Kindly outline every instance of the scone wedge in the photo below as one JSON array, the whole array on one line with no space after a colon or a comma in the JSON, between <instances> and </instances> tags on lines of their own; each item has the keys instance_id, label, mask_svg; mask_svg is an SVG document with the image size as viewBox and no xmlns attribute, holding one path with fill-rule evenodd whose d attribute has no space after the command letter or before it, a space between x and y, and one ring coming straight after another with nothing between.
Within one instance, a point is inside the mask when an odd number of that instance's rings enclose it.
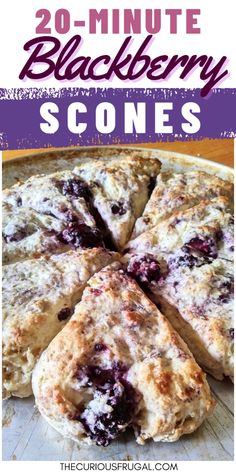
<instances>
[{"instance_id":1,"label":"scone wedge","mask_svg":"<svg viewBox=\"0 0 236 472\"><path fill-rule=\"evenodd\" d=\"M211 411L214 404L205 375L194 359L188 348L166 319L146 296L133 279L124 271L119 263L115 263L103 269L91 278L71 319L42 354L33 372L33 388L37 407L48 422L63 435L81 444L94 444L106 446L128 427L133 428L138 443L143 445L148 438L157 441L175 441L183 434L192 433L203 421Z\"/></svg>"},{"instance_id":2,"label":"scone wedge","mask_svg":"<svg viewBox=\"0 0 236 472\"><path fill-rule=\"evenodd\" d=\"M145 289L189 346L199 364L216 378L222 380L224 375L233 379L234 367L233 347L234 343L233 299L234 289L233 262L234 241L233 236L233 220L229 200L225 197L217 197L210 202L205 201L188 210L179 211L130 242L127 247L128 271Z\"/></svg>"},{"instance_id":3,"label":"scone wedge","mask_svg":"<svg viewBox=\"0 0 236 472\"><path fill-rule=\"evenodd\" d=\"M218 177L202 171L189 171L182 173L164 172L159 174L156 180L156 185L141 217L137 219L132 236L132 240L145 231L149 230L162 220L170 216L177 210L184 210L200 203L204 200L211 200L216 197L223 196L227 197L233 205L233 184Z\"/></svg>"},{"instance_id":4,"label":"scone wedge","mask_svg":"<svg viewBox=\"0 0 236 472\"><path fill-rule=\"evenodd\" d=\"M118 254L108 252L101 248L88 249L71 251L61 254L11 264L3 267L3 386L5 398L13 395L21 397L29 396L32 392L31 385L31 374L37 359L42 351L62 328L68 320L72 313L75 305L80 299L83 290L89 278L97 271L106 265L119 258Z\"/></svg>"},{"instance_id":5,"label":"scone wedge","mask_svg":"<svg viewBox=\"0 0 236 472\"><path fill-rule=\"evenodd\" d=\"M104 246L103 234L93 209L91 192L87 184L70 171L63 171L48 175L39 175L33 176L24 182L20 182L12 187L3 191L3 201L6 217L4 222L3 233L5 258L12 262L28 256L26 247L30 247L28 257L37 254L60 252L63 246L77 248L100 247ZM47 227L47 233L42 235L42 231Z\"/></svg>"},{"instance_id":6,"label":"scone wedge","mask_svg":"<svg viewBox=\"0 0 236 472\"><path fill-rule=\"evenodd\" d=\"M117 249L122 249L130 237L136 219L141 216L144 208L149 198L161 166L160 162L156 159L152 158L141 158L134 154L122 158L107 160L97 160L92 163L86 163L77 167L72 171L79 176L79 178L87 183L93 195L93 202L94 206L102 218L110 234Z\"/></svg>"}]
</instances>

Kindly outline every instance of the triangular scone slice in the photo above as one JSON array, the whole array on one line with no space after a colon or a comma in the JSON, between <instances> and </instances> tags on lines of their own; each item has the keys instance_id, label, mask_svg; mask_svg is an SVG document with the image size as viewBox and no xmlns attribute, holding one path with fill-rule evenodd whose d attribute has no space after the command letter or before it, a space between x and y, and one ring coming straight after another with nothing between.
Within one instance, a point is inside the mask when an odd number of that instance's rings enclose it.
<instances>
[{"instance_id":1,"label":"triangular scone slice","mask_svg":"<svg viewBox=\"0 0 236 472\"><path fill-rule=\"evenodd\" d=\"M210 262L218 257L233 261L234 249L234 234L233 215L230 200L226 197L219 197L209 201L204 201L190 209L175 212L172 216L162 221L150 230L141 234L136 238L130 241L125 249L126 253L132 254L151 254L158 256L161 252L173 269L173 264L178 265L189 266L202 265Z\"/></svg>"},{"instance_id":2,"label":"triangular scone slice","mask_svg":"<svg viewBox=\"0 0 236 472\"><path fill-rule=\"evenodd\" d=\"M232 213L227 206L227 197L218 197L211 202L205 202L185 211L176 212L173 216L158 224L152 229L142 234L130 242L127 248L128 271L149 293L188 345L200 365L218 379L222 379L223 375L233 377L233 360L232 356L233 336L233 320L232 316L233 302L233 228Z\"/></svg>"},{"instance_id":3,"label":"triangular scone slice","mask_svg":"<svg viewBox=\"0 0 236 472\"><path fill-rule=\"evenodd\" d=\"M3 202L15 208L16 212L20 207L27 220L27 210L32 210L36 212L44 217L51 216L52 227L47 228L54 230L54 226L58 224L53 222L53 218L62 222L63 226L63 230L56 236L62 244L68 244L73 247L95 247L103 245L103 235L94 217L93 210L91 203L92 196L87 184L70 171L64 171L53 174L33 176L24 183L19 183L9 189L4 190L3 195Z\"/></svg>"},{"instance_id":4,"label":"triangular scone slice","mask_svg":"<svg viewBox=\"0 0 236 472\"><path fill-rule=\"evenodd\" d=\"M90 226L95 226L95 221L89 210L89 205L90 193L86 184L79 179L70 171L65 171L47 175L39 175L33 176L24 182L17 184L10 188L3 191L3 201L17 207L31 208L41 214L52 216L65 222L71 222L79 220Z\"/></svg>"},{"instance_id":5,"label":"triangular scone slice","mask_svg":"<svg viewBox=\"0 0 236 472\"><path fill-rule=\"evenodd\" d=\"M17 208L7 203L3 203L2 220L2 248L3 264L7 264L17 262L24 259L30 259L42 255L65 252L71 249L69 245L64 243L60 240L60 236L65 228L64 222L48 215L44 215L28 208Z\"/></svg>"},{"instance_id":6,"label":"triangular scone slice","mask_svg":"<svg viewBox=\"0 0 236 472\"><path fill-rule=\"evenodd\" d=\"M170 216L175 211L192 207L205 199L210 200L219 196L226 196L233 204L233 184L220 178L201 171L189 171L191 172L177 173L167 172L159 174L156 181L156 185L141 217L136 221L132 237L133 239L143 232L152 228L163 219Z\"/></svg>"},{"instance_id":7,"label":"triangular scone slice","mask_svg":"<svg viewBox=\"0 0 236 472\"><path fill-rule=\"evenodd\" d=\"M105 268L91 278L87 286L71 320L52 342L40 358L33 373L33 388L37 407L48 422L62 434L81 444L94 442L98 445L106 446L130 425L134 429L138 443L142 444L151 437L154 441L175 441L183 434L193 432L210 412L214 403L205 376L185 344L166 319L150 301L132 278L126 274L118 263Z\"/></svg>"},{"instance_id":8,"label":"triangular scone slice","mask_svg":"<svg viewBox=\"0 0 236 472\"><path fill-rule=\"evenodd\" d=\"M217 379L222 380L224 376L229 376L233 382L234 372L234 304L233 300L234 286L234 280L233 263L221 259L217 259L211 263L198 267L180 267L169 271L168 275L159 280L158 284L152 284L151 290L153 299L178 332L188 345L198 362L203 368Z\"/></svg>"},{"instance_id":9,"label":"triangular scone slice","mask_svg":"<svg viewBox=\"0 0 236 472\"><path fill-rule=\"evenodd\" d=\"M13 395L23 397L31 395L31 374L36 361L42 351L62 328L73 312L74 305L79 301L87 280L97 271L106 265L119 258L118 254L108 252L101 248L72 251L62 254L7 265L3 267L3 380L4 396Z\"/></svg>"},{"instance_id":10,"label":"triangular scone slice","mask_svg":"<svg viewBox=\"0 0 236 472\"><path fill-rule=\"evenodd\" d=\"M136 219L141 215L150 195L152 189L155 184L156 177L159 172L161 164L157 159L147 158L142 158L135 156L126 156L126 157L107 161L101 160L87 163L75 168L73 172L88 184L93 194L93 202L95 206L110 232L114 243L118 249L123 248L130 236Z\"/></svg>"},{"instance_id":11,"label":"triangular scone slice","mask_svg":"<svg viewBox=\"0 0 236 472\"><path fill-rule=\"evenodd\" d=\"M233 340L234 336L233 305L233 262L222 258L211 259L207 260L205 256L198 253L184 253L180 250L173 255L152 251L128 255L129 260L127 270L148 292L151 297L189 346L199 364L216 378L221 380L224 375L233 378Z\"/></svg>"}]
</instances>

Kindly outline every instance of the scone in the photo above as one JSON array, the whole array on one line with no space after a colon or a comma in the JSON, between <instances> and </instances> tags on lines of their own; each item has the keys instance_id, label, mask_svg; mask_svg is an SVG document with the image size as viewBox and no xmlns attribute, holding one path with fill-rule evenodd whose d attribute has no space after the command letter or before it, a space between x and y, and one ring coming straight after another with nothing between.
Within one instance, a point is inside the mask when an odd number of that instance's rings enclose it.
<instances>
[{"instance_id":1,"label":"scone","mask_svg":"<svg viewBox=\"0 0 236 472\"><path fill-rule=\"evenodd\" d=\"M173 216L157 225L153 229L142 234L128 244L126 258L128 262L127 272L136 279L144 288L188 345L200 365L218 379L222 379L224 375L233 378L233 235L232 216L225 197L219 197L210 202L203 202L189 210L177 212Z\"/></svg>"},{"instance_id":2,"label":"scone","mask_svg":"<svg viewBox=\"0 0 236 472\"><path fill-rule=\"evenodd\" d=\"M203 368L217 379L222 380L224 376L229 376L233 382L234 374L234 304L233 300L234 288L234 278L233 263L222 259L216 259L210 264L206 264L199 267L190 268L186 266L181 266L169 271L168 275L162 278L156 286L151 286L152 297L162 312L169 320L188 345L196 360Z\"/></svg>"},{"instance_id":3,"label":"scone","mask_svg":"<svg viewBox=\"0 0 236 472\"><path fill-rule=\"evenodd\" d=\"M128 427L133 427L138 444L143 444L149 439L156 441L175 441L183 434L193 432L210 412L214 404L205 375L195 361L188 348L166 319L146 296L134 280L127 275L118 263L105 268L91 278L83 294L82 300L76 307L74 314L63 330L58 334L42 354L34 370L32 383L37 407L48 422L63 435L72 439L80 444L91 443L106 446Z\"/></svg>"},{"instance_id":4,"label":"scone","mask_svg":"<svg viewBox=\"0 0 236 472\"><path fill-rule=\"evenodd\" d=\"M3 385L5 398L12 395L23 397L31 395L31 373L37 359L42 351L62 328L73 312L74 307L80 298L86 283L92 274L119 257L117 254L106 252L102 247L86 250L70 251L66 253L7 265L3 267L3 372Z\"/></svg>"},{"instance_id":5,"label":"scone","mask_svg":"<svg viewBox=\"0 0 236 472\"><path fill-rule=\"evenodd\" d=\"M159 174L156 181L156 185L141 217L137 219L132 236L133 239L143 232L152 228L163 219L170 216L174 211L189 208L199 203L204 199L211 200L216 197L221 196L226 196L233 203L233 184L220 178L201 171L188 171L190 172L179 173L167 172Z\"/></svg>"},{"instance_id":6,"label":"scone","mask_svg":"<svg viewBox=\"0 0 236 472\"><path fill-rule=\"evenodd\" d=\"M231 202L227 197L219 197L209 201L204 201L190 209L174 212L172 216L162 221L150 230L140 234L137 238L130 240L124 252L133 253L147 253L155 255L162 253L164 258L171 262L172 268L174 263L178 265L190 265L188 266L200 265L209 262L218 257L233 261L234 251L234 225Z\"/></svg>"},{"instance_id":7,"label":"scone","mask_svg":"<svg viewBox=\"0 0 236 472\"><path fill-rule=\"evenodd\" d=\"M147 292L149 296L156 304L163 314L168 318L172 325L186 342L197 361L203 368L218 380L222 380L224 376L229 376L233 382L234 372L234 305L233 300L234 286L233 263L219 258L203 265L198 266L180 265L168 266L162 256L144 255L132 255L128 265L128 273L135 278Z\"/></svg>"},{"instance_id":8,"label":"scone","mask_svg":"<svg viewBox=\"0 0 236 472\"><path fill-rule=\"evenodd\" d=\"M93 213L91 192L86 183L69 171L64 171L53 174L33 176L23 183L19 183L10 188L3 191L3 202L11 206L17 211L18 207L22 209L22 215L25 211L25 219L27 219L27 210L31 209L41 215L57 219L63 223L63 230L56 236L59 241L64 244L68 244L73 247L97 247L103 245L103 237L99 227L99 222L97 224L95 215Z\"/></svg>"},{"instance_id":9,"label":"scone","mask_svg":"<svg viewBox=\"0 0 236 472\"><path fill-rule=\"evenodd\" d=\"M87 183L93 195L93 203L102 218L110 233L116 248L122 249L130 237L135 221L142 213L155 183L156 177L159 172L161 164L157 159L136 157L136 154L119 159L114 159L107 161L103 160L99 160L92 163L86 163L77 167L72 171L79 176L79 178Z\"/></svg>"},{"instance_id":10,"label":"scone","mask_svg":"<svg viewBox=\"0 0 236 472\"><path fill-rule=\"evenodd\" d=\"M48 254L65 252L69 250L70 246L61 240L60 236L65 228L64 222L51 216L42 214L28 208L17 208L7 203L3 203L3 209L2 214L3 218L2 229L2 250L3 264L7 264L17 262L24 259L29 259L38 256Z\"/></svg>"}]
</instances>

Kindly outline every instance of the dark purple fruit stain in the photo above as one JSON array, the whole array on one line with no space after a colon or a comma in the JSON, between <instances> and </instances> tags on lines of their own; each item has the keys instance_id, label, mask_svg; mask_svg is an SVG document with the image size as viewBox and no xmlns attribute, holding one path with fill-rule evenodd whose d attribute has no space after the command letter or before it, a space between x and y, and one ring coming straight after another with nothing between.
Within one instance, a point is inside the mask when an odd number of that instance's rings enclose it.
<instances>
[{"instance_id":1,"label":"dark purple fruit stain","mask_svg":"<svg viewBox=\"0 0 236 472\"><path fill-rule=\"evenodd\" d=\"M110 369L104 369L98 366L79 366L76 376L80 381L84 375L86 379L86 383L83 387L93 387L94 393L94 399L103 404L101 400L104 395L104 400L107 405L111 407L109 412L105 413L92 410L88 403L86 408L72 419L80 421L83 425L86 432L91 439L99 446L107 447L111 441L117 437L122 430L124 431L131 422L134 416L136 403L138 397L133 387L125 378L128 368L119 362L115 362Z\"/></svg>"},{"instance_id":2,"label":"dark purple fruit stain","mask_svg":"<svg viewBox=\"0 0 236 472\"><path fill-rule=\"evenodd\" d=\"M96 296L100 296L102 294L102 290L100 289L95 288L91 288L90 290L92 294L94 294Z\"/></svg>"},{"instance_id":3,"label":"dark purple fruit stain","mask_svg":"<svg viewBox=\"0 0 236 472\"><path fill-rule=\"evenodd\" d=\"M230 278L230 279L222 283L220 287L221 293L218 299L219 300L223 303L226 303L231 299L234 292L234 282L233 278Z\"/></svg>"},{"instance_id":4,"label":"dark purple fruit stain","mask_svg":"<svg viewBox=\"0 0 236 472\"><path fill-rule=\"evenodd\" d=\"M178 258L172 258L170 259L168 264L170 268L187 267L191 268L196 266L199 267L204 264L204 260L201 258L191 255L193 254L184 253L184 251L182 255L177 257Z\"/></svg>"},{"instance_id":5,"label":"dark purple fruit stain","mask_svg":"<svg viewBox=\"0 0 236 472\"><path fill-rule=\"evenodd\" d=\"M103 247L103 240L101 232L96 228L92 228L87 225L83 223L75 223L73 222L68 224L68 226L60 233L57 236L60 242L71 245L72 247L76 248L80 247L84 248Z\"/></svg>"},{"instance_id":6,"label":"dark purple fruit stain","mask_svg":"<svg viewBox=\"0 0 236 472\"><path fill-rule=\"evenodd\" d=\"M105 344L101 343L96 343L94 347L94 350L97 352L105 352L103 351L107 350L107 346Z\"/></svg>"},{"instance_id":7,"label":"dark purple fruit stain","mask_svg":"<svg viewBox=\"0 0 236 472\"><path fill-rule=\"evenodd\" d=\"M217 258L218 253L215 241L212 237L208 237L196 236L196 237L191 239L190 241L186 243L184 247L185 247L189 250L191 250L195 251L204 257L211 259L213 259Z\"/></svg>"},{"instance_id":8,"label":"dark purple fruit stain","mask_svg":"<svg viewBox=\"0 0 236 472\"><path fill-rule=\"evenodd\" d=\"M59 321L63 321L69 318L72 314L73 310L69 307L66 307L61 310L60 311L57 316Z\"/></svg>"},{"instance_id":9,"label":"dark purple fruit stain","mask_svg":"<svg viewBox=\"0 0 236 472\"><path fill-rule=\"evenodd\" d=\"M216 244L216 240L220 240L221 235L220 231L215 235L215 239L213 237L209 237L197 236L186 243L184 245L181 249L180 254L176 257L174 257L169 260L169 264L170 268L176 268L185 266L191 268L195 267L199 267L207 263L211 263L215 259L217 258L218 253Z\"/></svg>"},{"instance_id":10,"label":"dark purple fruit stain","mask_svg":"<svg viewBox=\"0 0 236 472\"><path fill-rule=\"evenodd\" d=\"M18 242L25 238L29 233L23 229L18 229L18 230L11 234L3 234L3 236L4 240L8 243L13 242Z\"/></svg>"},{"instance_id":11,"label":"dark purple fruit stain","mask_svg":"<svg viewBox=\"0 0 236 472\"><path fill-rule=\"evenodd\" d=\"M22 205L22 199L19 195L16 200L17 207L21 207Z\"/></svg>"},{"instance_id":12,"label":"dark purple fruit stain","mask_svg":"<svg viewBox=\"0 0 236 472\"><path fill-rule=\"evenodd\" d=\"M91 192L87 184L83 181L78 178L74 177L76 178L66 180L64 181L59 181L58 184L63 195L68 196L69 196L76 199L79 198L83 198L87 201L89 201L91 197Z\"/></svg>"},{"instance_id":13,"label":"dark purple fruit stain","mask_svg":"<svg viewBox=\"0 0 236 472\"><path fill-rule=\"evenodd\" d=\"M234 339L234 328L230 328L229 331L229 335L232 340Z\"/></svg>"},{"instance_id":14,"label":"dark purple fruit stain","mask_svg":"<svg viewBox=\"0 0 236 472\"><path fill-rule=\"evenodd\" d=\"M127 269L127 273L137 281L141 285L146 285L152 282L158 282L161 277L161 273L160 266L157 260L150 256L146 255L146 256L137 257L133 257L129 262Z\"/></svg>"},{"instance_id":15,"label":"dark purple fruit stain","mask_svg":"<svg viewBox=\"0 0 236 472\"><path fill-rule=\"evenodd\" d=\"M123 204L124 203L116 201L118 202L114 202L111 206L111 210L113 214L121 216L125 214L126 213L126 209L125 209Z\"/></svg>"}]
</instances>

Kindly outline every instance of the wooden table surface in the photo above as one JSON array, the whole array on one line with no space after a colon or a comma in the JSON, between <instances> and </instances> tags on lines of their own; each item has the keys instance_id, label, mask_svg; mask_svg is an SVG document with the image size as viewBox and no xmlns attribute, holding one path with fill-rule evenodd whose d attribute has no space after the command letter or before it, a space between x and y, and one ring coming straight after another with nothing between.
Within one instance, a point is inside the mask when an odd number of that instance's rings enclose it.
<instances>
[{"instance_id":1,"label":"wooden table surface","mask_svg":"<svg viewBox=\"0 0 236 472\"><path fill-rule=\"evenodd\" d=\"M138 144L137 147L142 147L159 149L173 151L184 153L200 157L204 157L211 160L233 167L234 163L234 139L223 139L215 140L205 139L201 141L191 141L164 143L161 142L144 144ZM9 160L18 157L24 156L30 154L41 152L45 152L49 148L45 149L14 150L3 152L3 161Z\"/></svg>"}]
</instances>

